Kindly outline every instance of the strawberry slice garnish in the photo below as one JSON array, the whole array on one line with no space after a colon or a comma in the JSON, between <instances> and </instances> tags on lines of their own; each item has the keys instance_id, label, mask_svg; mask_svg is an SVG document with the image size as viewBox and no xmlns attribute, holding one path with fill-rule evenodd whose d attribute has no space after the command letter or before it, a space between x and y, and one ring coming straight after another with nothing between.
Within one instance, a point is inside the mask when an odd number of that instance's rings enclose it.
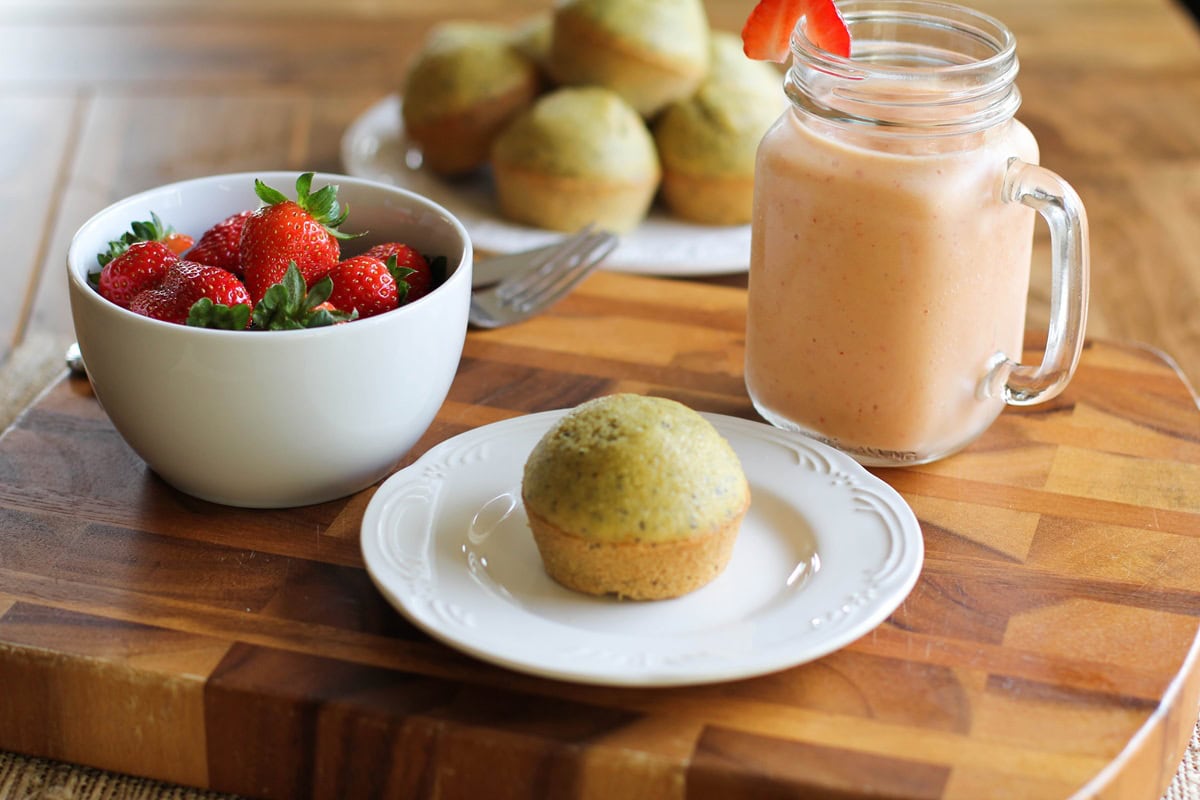
<instances>
[{"instance_id":1,"label":"strawberry slice garnish","mask_svg":"<svg viewBox=\"0 0 1200 800\"><path fill-rule=\"evenodd\" d=\"M790 37L799 20L803 17L807 20L805 29L807 36L816 46L836 55L850 57L850 37L846 24L833 0L760 0L751 13L742 31L744 51L750 59L780 62L786 61L790 53Z\"/></svg>"}]
</instances>

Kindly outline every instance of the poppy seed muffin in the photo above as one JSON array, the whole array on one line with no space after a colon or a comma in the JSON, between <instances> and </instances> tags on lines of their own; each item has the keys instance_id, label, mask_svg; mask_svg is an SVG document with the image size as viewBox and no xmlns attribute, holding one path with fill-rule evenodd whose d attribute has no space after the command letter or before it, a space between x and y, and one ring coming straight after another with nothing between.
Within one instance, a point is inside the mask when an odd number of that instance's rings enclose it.
<instances>
[{"instance_id":1,"label":"poppy seed muffin","mask_svg":"<svg viewBox=\"0 0 1200 800\"><path fill-rule=\"evenodd\" d=\"M421 147L424 164L437 174L448 176L464 174L485 164L494 138L509 120L532 103L540 90L541 79L538 67L514 46L512 32L501 26L481 23L454 22L441 25L430 35L406 76L403 91L402 119L409 137Z\"/></svg>"},{"instance_id":2,"label":"poppy seed muffin","mask_svg":"<svg viewBox=\"0 0 1200 800\"><path fill-rule=\"evenodd\" d=\"M652 136L641 117L614 92L598 87L561 88L540 97L537 102L511 122L495 141L490 158L500 211L507 219L553 230L572 231L588 223L619 233L633 229L645 218L662 174Z\"/></svg>"},{"instance_id":3,"label":"poppy seed muffin","mask_svg":"<svg viewBox=\"0 0 1200 800\"><path fill-rule=\"evenodd\" d=\"M654 136L662 167L662 199L667 208L677 217L705 225L731 225L748 223L751 218L757 148L763 136L780 115L781 105L732 83L713 81L705 83L691 98L671 104L654 127Z\"/></svg>"},{"instance_id":4,"label":"poppy seed muffin","mask_svg":"<svg viewBox=\"0 0 1200 800\"><path fill-rule=\"evenodd\" d=\"M521 492L531 529L548 574L562 585L584 593L642 600L678 597L711 582L726 567L751 494L739 461L728 442L701 415L676 401L632 394L616 394L585 402L561 418L536 444L525 465Z\"/></svg>"},{"instance_id":5,"label":"poppy seed muffin","mask_svg":"<svg viewBox=\"0 0 1200 800\"><path fill-rule=\"evenodd\" d=\"M764 62L752 61L742 53L740 38L719 31L711 38L713 71L693 95L671 103L655 122L653 132L663 171L661 195L664 204L674 216L708 226L746 224L751 220L756 153L760 140L784 110L786 102L780 74Z\"/></svg>"},{"instance_id":6,"label":"poppy seed muffin","mask_svg":"<svg viewBox=\"0 0 1200 800\"><path fill-rule=\"evenodd\" d=\"M699 85L709 70L709 27L705 10L700 0L566 0L555 7L548 68L555 80L564 85L597 85L615 90L642 115L649 118L671 101L688 95Z\"/></svg>"}]
</instances>

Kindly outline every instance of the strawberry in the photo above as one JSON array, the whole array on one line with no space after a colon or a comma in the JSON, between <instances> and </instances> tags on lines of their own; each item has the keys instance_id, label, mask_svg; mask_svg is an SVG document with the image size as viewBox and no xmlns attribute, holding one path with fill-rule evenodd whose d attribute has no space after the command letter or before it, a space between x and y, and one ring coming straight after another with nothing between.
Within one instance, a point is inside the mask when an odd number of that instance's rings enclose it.
<instances>
[{"instance_id":1,"label":"strawberry","mask_svg":"<svg viewBox=\"0 0 1200 800\"><path fill-rule=\"evenodd\" d=\"M129 306L133 312L165 321L202 327L216 327L242 329L248 326L250 317L250 298L245 286L237 276L220 268L180 259L170 267L158 286L143 291L134 297Z\"/></svg>"},{"instance_id":2,"label":"strawberry","mask_svg":"<svg viewBox=\"0 0 1200 800\"><path fill-rule=\"evenodd\" d=\"M253 210L246 210L230 216L205 231L195 245L186 254L186 258L191 261L224 269L240 277L243 273L240 261L240 240L246 219L252 214Z\"/></svg>"},{"instance_id":3,"label":"strawberry","mask_svg":"<svg viewBox=\"0 0 1200 800\"><path fill-rule=\"evenodd\" d=\"M135 313L158 320L180 324L186 323L187 316L191 305L175 291L159 287L154 287L145 290L136 295L130 302L129 309Z\"/></svg>"},{"instance_id":4,"label":"strawberry","mask_svg":"<svg viewBox=\"0 0 1200 800\"><path fill-rule=\"evenodd\" d=\"M337 186L330 185L310 194L313 173L304 173L296 181L297 200L293 201L260 180L255 181L255 192L266 205L253 212L245 221L240 243L240 259L246 284L254 303L260 301L270 287L280 282L291 263L295 264L305 282L311 284L335 265L340 257L339 239L351 237L337 229L345 221L348 211L341 208L336 198Z\"/></svg>"},{"instance_id":5,"label":"strawberry","mask_svg":"<svg viewBox=\"0 0 1200 800\"><path fill-rule=\"evenodd\" d=\"M833 0L760 0L749 16L742 32L745 55L752 59L785 62L790 54L790 37L800 18L806 17L806 35L813 44L831 53L848 58L850 54L850 37L846 24Z\"/></svg>"},{"instance_id":6,"label":"strawberry","mask_svg":"<svg viewBox=\"0 0 1200 800\"><path fill-rule=\"evenodd\" d=\"M128 308L132 299L143 290L155 287L162 281L171 266L179 260L179 256L161 241L139 241L127 245L120 254L105 263L98 275L97 288L102 296L120 306Z\"/></svg>"},{"instance_id":7,"label":"strawberry","mask_svg":"<svg viewBox=\"0 0 1200 800\"><path fill-rule=\"evenodd\" d=\"M401 305L423 297L431 291L434 281L431 267L426 258L408 245L394 242L388 242L371 247L365 254L386 262L391 256L396 258L395 266L401 269L406 269L410 272L395 276L399 287L399 301Z\"/></svg>"},{"instance_id":8,"label":"strawberry","mask_svg":"<svg viewBox=\"0 0 1200 800\"><path fill-rule=\"evenodd\" d=\"M163 224L158 215L151 211L151 221L135 221L130 225L130 229L119 238L108 243L108 250L98 255L98 261L101 267L120 255L136 242L161 242L178 256L192 246L193 240L190 236L176 232L173 227Z\"/></svg>"},{"instance_id":9,"label":"strawberry","mask_svg":"<svg viewBox=\"0 0 1200 800\"><path fill-rule=\"evenodd\" d=\"M378 258L365 254L342 261L327 274L334 285L327 301L338 309L356 311L359 317L370 317L396 308L400 305L398 282L386 264Z\"/></svg>"},{"instance_id":10,"label":"strawberry","mask_svg":"<svg viewBox=\"0 0 1200 800\"><path fill-rule=\"evenodd\" d=\"M347 313L334 307L328 300L333 288L332 280L327 275L309 289L296 265L293 261L288 266L281 281L269 288L261 301L254 306L252 317L253 327L263 330L290 330L324 326L355 319L358 315L352 311Z\"/></svg>"},{"instance_id":11,"label":"strawberry","mask_svg":"<svg viewBox=\"0 0 1200 800\"><path fill-rule=\"evenodd\" d=\"M173 231L169 231L162 240L176 255L181 255L193 246L194 240L191 236Z\"/></svg>"}]
</instances>

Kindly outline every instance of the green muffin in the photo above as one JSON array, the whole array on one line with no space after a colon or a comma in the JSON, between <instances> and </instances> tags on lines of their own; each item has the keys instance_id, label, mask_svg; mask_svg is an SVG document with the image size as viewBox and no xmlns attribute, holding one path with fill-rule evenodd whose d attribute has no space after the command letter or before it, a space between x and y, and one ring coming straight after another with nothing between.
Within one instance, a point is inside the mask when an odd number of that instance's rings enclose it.
<instances>
[{"instance_id":1,"label":"green muffin","mask_svg":"<svg viewBox=\"0 0 1200 800\"><path fill-rule=\"evenodd\" d=\"M667 399L618 393L581 404L559 420L536 445L525 464L522 495L532 531L548 573L566 587L590 594L610 594L633 599L657 599L680 596L708 583L725 568L751 495L738 458L728 443L707 420L685 405Z\"/></svg>"},{"instance_id":2,"label":"green muffin","mask_svg":"<svg viewBox=\"0 0 1200 800\"><path fill-rule=\"evenodd\" d=\"M509 219L552 230L571 231L589 223L617 232L629 231L646 217L662 173L652 137L641 117L613 91L597 87L562 88L546 94L509 124L493 144L491 160L500 211Z\"/></svg>"},{"instance_id":3,"label":"green muffin","mask_svg":"<svg viewBox=\"0 0 1200 800\"><path fill-rule=\"evenodd\" d=\"M438 26L426 41L407 74L403 88L402 119L409 138L420 146L425 164L436 173L450 176L466 173L485 164L493 141L505 124L534 101L541 87L538 67L514 46L512 32L502 26L479 23L453 22Z\"/></svg>"}]
</instances>

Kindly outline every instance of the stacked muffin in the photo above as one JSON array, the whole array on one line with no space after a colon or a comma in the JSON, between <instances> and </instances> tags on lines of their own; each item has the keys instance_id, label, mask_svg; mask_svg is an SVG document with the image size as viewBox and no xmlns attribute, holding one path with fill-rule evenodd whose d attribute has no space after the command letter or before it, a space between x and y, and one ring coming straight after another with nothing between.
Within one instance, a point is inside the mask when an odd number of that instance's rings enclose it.
<instances>
[{"instance_id":1,"label":"stacked muffin","mask_svg":"<svg viewBox=\"0 0 1200 800\"><path fill-rule=\"evenodd\" d=\"M434 31L416 58L404 84L403 120L410 138L422 148L428 168L444 176L458 176L490 165L501 213L514 221L555 230L572 230L589 221L621 233L639 225L658 194L669 213L689 221L719 225L748 223L755 151L760 138L785 105L779 73L771 66L745 58L736 35L710 31L701 0L567 0L512 30L495 25L455 22Z\"/></svg>"}]
</instances>

